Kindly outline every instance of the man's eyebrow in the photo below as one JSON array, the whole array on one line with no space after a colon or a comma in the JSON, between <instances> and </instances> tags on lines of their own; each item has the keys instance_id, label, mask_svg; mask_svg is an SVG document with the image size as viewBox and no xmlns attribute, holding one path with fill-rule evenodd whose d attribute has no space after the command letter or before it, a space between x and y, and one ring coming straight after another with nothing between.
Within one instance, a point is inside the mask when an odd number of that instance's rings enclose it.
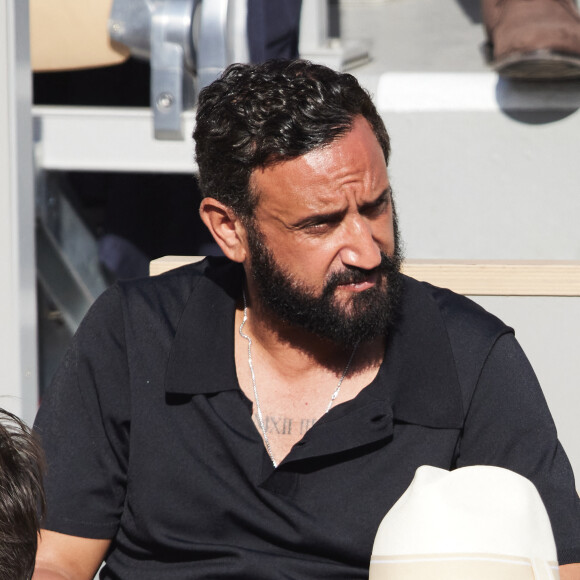
<instances>
[{"instance_id":1,"label":"man's eyebrow","mask_svg":"<svg viewBox=\"0 0 580 580\"><path fill-rule=\"evenodd\" d=\"M339 211L323 213L318 213L305 217L294 223L287 226L290 229L296 230L313 225L325 223L330 223L341 220L347 212L349 210L345 209ZM390 200L392 193L392 189L389 185L375 200L361 204L359 207L359 211L364 211L380 205L386 201Z\"/></svg>"},{"instance_id":2,"label":"man's eyebrow","mask_svg":"<svg viewBox=\"0 0 580 580\"><path fill-rule=\"evenodd\" d=\"M299 229L313 225L338 221L343 218L347 211L347 209L337 211L324 213L317 213L301 219L293 224L289 225L289 229Z\"/></svg>"}]
</instances>

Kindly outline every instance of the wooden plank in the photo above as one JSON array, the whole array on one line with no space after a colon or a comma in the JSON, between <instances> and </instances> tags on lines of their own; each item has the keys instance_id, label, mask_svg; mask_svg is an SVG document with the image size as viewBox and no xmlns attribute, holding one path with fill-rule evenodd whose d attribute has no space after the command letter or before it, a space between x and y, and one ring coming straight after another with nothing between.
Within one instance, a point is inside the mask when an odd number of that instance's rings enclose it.
<instances>
[{"instance_id":1,"label":"wooden plank","mask_svg":"<svg viewBox=\"0 0 580 580\"><path fill-rule=\"evenodd\" d=\"M528 296L580 296L580 261L491 261L407 260L403 269L405 273L417 279L429 282L435 285L448 288L458 293L469 295Z\"/></svg>"},{"instance_id":2,"label":"wooden plank","mask_svg":"<svg viewBox=\"0 0 580 580\"><path fill-rule=\"evenodd\" d=\"M435 260L406 260L402 268L405 273L419 280L426 281L437 286L448 288L458 293L476 296L580 296L580 261L497 261ZM203 258L199 256L166 256L151 262L150 273L156 275L177 267L198 261Z\"/></svg>"},{"instance_id":3,"label":"wooden plank","mask_svg":"<svg viewBox=\"0 0 580 580\"><path fill-rule=\"evenodd\" d=\"M181 256L169 255L150 261L150 275L152 276L161 274L176 268L202 260L205 256Z\"/></svg>"}]
</instances>

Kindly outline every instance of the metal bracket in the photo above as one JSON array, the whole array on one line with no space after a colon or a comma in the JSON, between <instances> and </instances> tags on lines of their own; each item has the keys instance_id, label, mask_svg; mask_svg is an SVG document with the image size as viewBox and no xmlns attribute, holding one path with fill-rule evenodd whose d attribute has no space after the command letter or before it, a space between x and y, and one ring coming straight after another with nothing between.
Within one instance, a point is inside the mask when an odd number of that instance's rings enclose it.
<instances>
[{"instance_id":1,"label":"metal bracket","mask_svg":"<svg viewBox=\"0 0 580 580\"><path fill-rule=\"evenodd\" d=\"M198 51L198 76L200 88L207 86L214 80L229 63L228 46L228 8L229 0L210 0L201 3L201 12Z\"/></svg>"},{"instance_id":2,"label":"metal bracket","mask_svg":"<svg viewBox=\"0 0 580 580\"><path fill-rule=\"evenodd\" d=\"M246 0L114 0L109 22L109 30L112 40L126 45L134 56L151 61L151 104L154 114L154 131L156 139L172 140L183 139L182 112L195 105L196 91L210 83L232 62L247 60L246 17Z\"/></svg>"},{"instance_id":3,"label":"metal bracket","mask_svg":"<svg viewBox=\"0 0 580 580\"><path fill-rule=\"evenodd\" d=\"M109 23L109 31L112 39L129 47L132 54L140 59L151 59L151 104L154 114L154 131L156 139L183 139L183 129L181 119L182 111L193 106L195 94L194 87L195 62L196 60L193 35L194 12L201 0L114 0Z\"/></svg>"},{"instance_id":4,"label":"metal bracket","mask_svg":"<svg viewBox=\"0 0 580 580\"><path fill-rule=\"evenodd\" d=\"M192 22L195 0L173 0L169 1L158 1L152 14L151 31L151 104L154 114L155 138L160 139L183 139L183 129L181 121L181 113L184 109L192 107L194 103L193 73L195 72L195 62L192 33Z\"/></svg>"}]
</instances>

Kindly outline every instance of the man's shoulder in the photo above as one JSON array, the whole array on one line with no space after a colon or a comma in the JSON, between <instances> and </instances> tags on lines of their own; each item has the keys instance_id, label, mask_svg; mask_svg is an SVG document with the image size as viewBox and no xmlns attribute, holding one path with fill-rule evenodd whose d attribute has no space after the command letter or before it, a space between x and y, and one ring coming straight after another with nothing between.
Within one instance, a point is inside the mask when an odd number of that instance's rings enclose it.
<instances>
[{"instance_id":1,"label":"man's shoulder","mask_svg":"<svg viewBox=\"0 0 580 580\"><path fill-rule=\"evenodd\" d=\"M99 297L85 318L84 325L97 323L108 326L129 325L137 328L161 324L175 329L188 305L193 301L199 304L228 300L234 295L241 282L243 271L239 265L221 257L207 257L200 262L180 267L156 276L118 281Z\"/></svg>"},{"instance_id":2,"label":"man's shoulder","mask_svg":"<svg viewBox=\"0 0 580 580\"><path fill-rule=\"evenodd\" d=\"M186 302L193 293L199 293L202 300L214 292L223 291L228 292L230 288L238 284L240 276L240 266L223 257L209 256L198 262L176 268L159 275L136 279L121 281L115 284L123 298L132 303L142 300L152 301L152 304L167 305L173 302L177 304Z\"/></svg>"},{"instance_id":3,"label":"man's shoulder","mask_svg":"<svg viewBox=\"0 0 580 580\"><path fill-rule=\"evenodd\" d=\"M445 288L435 286L427 282L417 280L409 277L405 277L407 291L413 302L423 301L430 304L438 313L447 330L462 337L488 336L497 336L513 330L497 317L469 298Z\"/></svg>"},{"instance_id":4,"label":"man's shoulder","mask_svg":"<svg viewBox=\"0 0 580 580\"><path fill-rule=\"evenodd\" d=\"M393 327L387 351L387 363L397 371L394 409L398 419L427 426L457 428L463 424L465 413L481 372L498 338L510 330L498 318L487 312L471 300L448 290L404 276L403 280L404 286L398 320Z\"/></svg>"},{"instance_id":5,"label":"man's shoulder","mask_svg":"<svg viewBox=\"0 0 580 580\"><path fill-rule=\"evenodd\" d=\"M413 317L415 324L423 326L420 331L415 328L415 333L425 332L426 328L434 331L431 340L436 340L441 347L451 354L456 375L460 383L464 408L468 408L469 402L483 367L491 351L499 338L507 334L512 334L513 330L498 318L470 299L444 288L438 287L406 277L405 281L406 293L406 310L416 310L421 313ZM442 342L446 343L446 348L442 347Z\"/></svg>"}]
</instances>

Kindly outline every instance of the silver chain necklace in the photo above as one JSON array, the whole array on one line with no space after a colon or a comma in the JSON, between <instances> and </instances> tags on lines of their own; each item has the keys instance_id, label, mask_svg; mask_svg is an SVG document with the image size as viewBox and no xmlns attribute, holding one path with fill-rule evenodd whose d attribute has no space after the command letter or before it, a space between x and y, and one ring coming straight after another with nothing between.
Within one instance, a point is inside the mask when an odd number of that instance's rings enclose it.
<instances>
[{"instance_id":1,"label":"silver chain necklace","mask_svg":"<svg viewBox=\"0 0 580 580\"><path fill-rule=\"evenodd\" d=\"M241 337L247 340L248 344L248 363L251 375L253 390L259 425L263 436L266 449L274 467L277 468L278 464L274 457L265 426L259 400L251 350L252 344L252 339L247 335L242 332L248 318L247 313L247 305L245 291L243 291L243 300L244 304L243 319L239 329L239 333ZM338 383L331 397L324 414L329 412L340 391L343 382L348 372L358 346L358 341L352 351L346 366Z\"/></svg>"}]
</instances>

